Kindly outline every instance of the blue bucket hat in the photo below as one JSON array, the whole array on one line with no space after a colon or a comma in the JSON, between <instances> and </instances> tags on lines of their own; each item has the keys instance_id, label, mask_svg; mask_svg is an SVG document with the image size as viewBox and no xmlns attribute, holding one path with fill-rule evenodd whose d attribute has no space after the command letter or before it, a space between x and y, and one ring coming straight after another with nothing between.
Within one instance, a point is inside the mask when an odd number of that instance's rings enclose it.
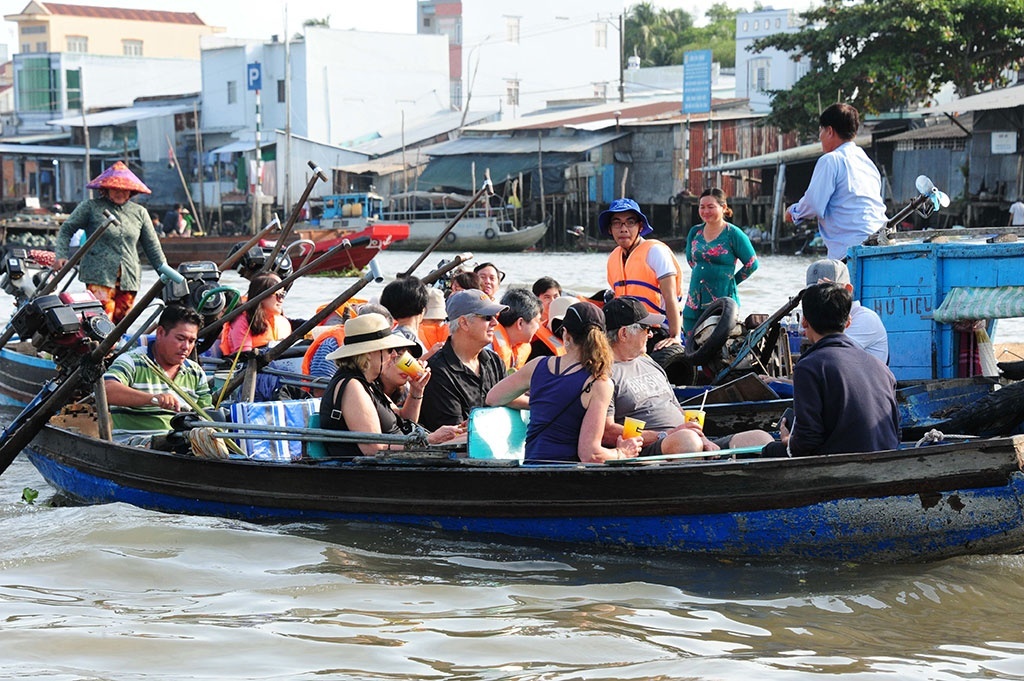
<instances>
[{"instance_id":1,"label":"blue bucket hat","mask_svg":"<svg viewBox=\"0 0 1024 681\"><path fill-rule=\"evenodd\" d=\"M654 231L648 220L641 210L639 206L634 200L626 198L621 198L611 202L607 210L600 213L599 218L599 226L603 233L609 234L610 222L614 214L628 211L632 211L636 213L640 216L641 222L640 236L645 236Z\"/></svg>"}]
</instances>

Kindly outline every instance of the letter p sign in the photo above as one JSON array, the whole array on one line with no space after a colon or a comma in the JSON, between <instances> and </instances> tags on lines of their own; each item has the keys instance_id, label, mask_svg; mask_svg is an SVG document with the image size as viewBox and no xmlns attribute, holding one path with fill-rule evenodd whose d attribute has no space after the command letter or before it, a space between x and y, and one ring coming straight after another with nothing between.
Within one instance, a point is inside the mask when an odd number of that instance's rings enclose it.
<instances>
[{"instance_id":1,"label":"letter p sign","mask_svg":"<svg viewBox=\"0 0 1024 681\"><path fill-rule=\"evenodd\" d=\"M261 84L261 64L257 62L255 63L247 64L247 89L251 91L258 91L262 89Z\"/></svg>"}]
</instances>

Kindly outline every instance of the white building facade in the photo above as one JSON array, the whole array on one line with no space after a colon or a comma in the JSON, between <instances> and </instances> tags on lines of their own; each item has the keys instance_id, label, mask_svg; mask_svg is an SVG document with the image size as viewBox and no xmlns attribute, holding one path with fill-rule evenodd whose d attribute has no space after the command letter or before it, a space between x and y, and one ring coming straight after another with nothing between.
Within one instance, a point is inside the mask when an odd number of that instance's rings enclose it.
<instances>
[{"instance_id":1,"label":"white building facade","mask_svg":"<svg viewBox=\"0 0 1024 681\"><path fill-rule=\"evenodd\" d=\"M622 0L595 0L581 4L553 3L547 0L522 0L512 5L479 1L437 0L420 0L418 7L418 32L445 34L450 42L451 104L456 109L485 110L501 109L505 118L514 118L559 102L592 103L618 100L620 77L620 17L624 10Z\"/></svg>"},{"instance_id":2,"label":"white building facade","mask_svg":"<svg viewBox=\"0 0 1024 681\"><path fill-rule=\"evenodd\" d=\"M754 53L747 50L755 40L779 33L797 32L804 25L795 11L786 9L782 10L767 9L762 11L736 14L736 62L735 73L737 97L749 99L751 110L760 113L766 113L771 111L771 98L769 91L790 89L798 80L809 72L812 66L808 58L794 63L791 54L772 48L760 53Z\"/></svg>"}]
</instances>

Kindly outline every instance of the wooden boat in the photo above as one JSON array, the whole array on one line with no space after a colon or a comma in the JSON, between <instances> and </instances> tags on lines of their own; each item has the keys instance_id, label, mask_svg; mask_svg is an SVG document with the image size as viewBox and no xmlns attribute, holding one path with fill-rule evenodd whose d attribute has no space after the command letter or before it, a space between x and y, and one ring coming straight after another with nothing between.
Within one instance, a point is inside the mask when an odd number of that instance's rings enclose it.
<instances>
[{"instance_id":1,"label":"wooden boat","mask_svg":"<svg viewBox=\"0 0 1024 681\"><path fill-rule=\"evenodd\" d=\"M322 196L322 213L319 219L321 228L355 229L365 225L388 221L408 224L409 238L395 244L394 250L420 251L432 244L471 199L465 196L432 192L410 192L392 196L387 207L383 198L371 191ZM547 225L543 223L526 226L516 225L504 207L472 207L445 236L445 247L452 250L479 252L512 252L526 250L536 245L546 233Z\"/></svg>"},{"instance_id":2,"label":"wooden boat","mask_svg":"<svg viewBox=\"0 0 1024 681\"><path fill-rule=\"evenodd\" d=\"M652 549L716 557L875 561L930 560L959 555L1014 552L1024 549L1024 436L874 453L749 460L624 462L620 464L522 465L518 461L470 459L438 447L429 455L405 453L403 459L364 457L348 464L315 460L279 463L234 459L209 459L118 445L50 425L26 449L30 461L49 483L69 498L85 504L123 502L158 511L278 521L335 519L430 526L435 528L636 549Z\"/></svg>"},{"instance_id":3,"label":"wooden boat","mask_svg":"<svg viewBox=\"0 0 1024 681\"><path fill-rule=\"evenodd\" d=\"M56 375L56 367L52 361L38 356L29 341L15 341L7 344L0 352L0 405L23 407L40 392L41 388L48 380Z\"/></svg>"},{"instance_id":4,"label":"wooden boat","mask_svg":"<svg viewBox=\"0 0 1024 681\"><path fill-rule=\"evenodd\" d=\"M290 236L285 244L290 244L304 238L314 242L314 258L346 239L353 245L313 272L360 270L382 250L400 242L408 236L408 226L399 224L375 224L355 230L303 230ZM235 246L245 241L245 236L206 236L202 237L162 237L160 241L166 258L173 268L184 262L201 261L223 262ZM272 245L274 240L266 240L263 244Z\"/></svg>"}]
</instances>

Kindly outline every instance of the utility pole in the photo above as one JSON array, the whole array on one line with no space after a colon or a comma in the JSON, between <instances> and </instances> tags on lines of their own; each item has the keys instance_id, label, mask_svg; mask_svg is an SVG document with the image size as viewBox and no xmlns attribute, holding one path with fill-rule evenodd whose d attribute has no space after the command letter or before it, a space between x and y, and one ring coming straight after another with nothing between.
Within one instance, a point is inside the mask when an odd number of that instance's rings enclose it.
<instances>
[{"instance_id":1,"label":"utility pole","mask_svg":"<svg viewBox=\"0 0 1024 681\"><path fill-rule=\"evenodd\" d=\"M619 13L619 20L619 99L620 103L624 101L624 63L625 59L624 54L624 17L622 13Z\"/></svg>"}]
</instances>

